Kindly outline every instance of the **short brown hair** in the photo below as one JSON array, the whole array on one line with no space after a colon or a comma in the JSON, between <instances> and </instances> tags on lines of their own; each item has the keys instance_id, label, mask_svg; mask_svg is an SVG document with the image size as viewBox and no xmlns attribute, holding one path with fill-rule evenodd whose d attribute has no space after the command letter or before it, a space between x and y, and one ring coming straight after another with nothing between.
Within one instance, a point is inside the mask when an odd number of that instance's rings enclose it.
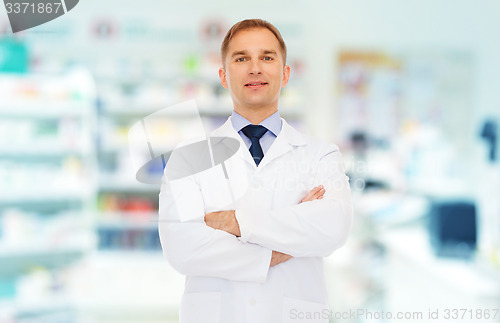
<instances>
[{"instance_id":1,"label":"short brown hair","mask_svg":"<svg viewBox=\"0 0 500 323\"><path fill-rule=\"evenodd\" d=\"M266 28L274 34L278 41L281 47L284 64L286 64L287 49L284 41L280 33L276 27L267 21L260 19L247 19L239 22L233 25L229 30L225 36L221 46L221 57L223 65L224 65L225 60L229 43L234 36L240 31L251 29L262 28Z\"/></svg>"}]
</instances>

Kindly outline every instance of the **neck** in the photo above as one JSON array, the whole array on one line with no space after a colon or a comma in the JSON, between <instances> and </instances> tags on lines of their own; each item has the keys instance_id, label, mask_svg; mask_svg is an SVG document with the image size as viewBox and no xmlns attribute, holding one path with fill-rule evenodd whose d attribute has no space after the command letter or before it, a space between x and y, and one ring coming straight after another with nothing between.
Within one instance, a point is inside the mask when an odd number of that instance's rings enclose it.
<instances>
[{"instance_id":1,"label":"neck","mask_svg":"<svg viewBox=\"0 0 500 323\"><path fill-rule=\"evenodd\" d=\"M260 124L262 121L266 119L277 111L277 107L275 107L268 109L264 109L260 108L254 109L250 108L244 109L236 107L234 107L235 112L236 112L245 118L253 124L256 125Z\"/></svg>"}]
</instances>

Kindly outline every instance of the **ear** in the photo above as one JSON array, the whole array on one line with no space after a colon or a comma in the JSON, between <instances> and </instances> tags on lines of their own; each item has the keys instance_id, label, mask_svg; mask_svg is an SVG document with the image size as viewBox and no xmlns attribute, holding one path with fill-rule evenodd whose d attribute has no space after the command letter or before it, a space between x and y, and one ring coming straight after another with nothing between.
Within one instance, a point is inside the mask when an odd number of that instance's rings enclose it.
<instances>
[{"instance_id":1,"label":"ear","mask_svg":"<svg viewBox=\"0 0 500 323\"><path fill-rule=\"evenodd\" d=\"M225 89L228 89L228 86L226 78L226 73L224 68L222 66L219 70L219 76L221 84Z\"/></svg>"},{"instance_id":2,"label":"ear","mask_svg":"<svg viewBox=\"0 0 500 323\"><path fill-rule=\"evenodd\" d=\"M290 74L290 66L286 65L285 65L283 69L283 74L282 83L281 87L284 88L287 84L289 80Z\"/></svg>"}]
</instances>

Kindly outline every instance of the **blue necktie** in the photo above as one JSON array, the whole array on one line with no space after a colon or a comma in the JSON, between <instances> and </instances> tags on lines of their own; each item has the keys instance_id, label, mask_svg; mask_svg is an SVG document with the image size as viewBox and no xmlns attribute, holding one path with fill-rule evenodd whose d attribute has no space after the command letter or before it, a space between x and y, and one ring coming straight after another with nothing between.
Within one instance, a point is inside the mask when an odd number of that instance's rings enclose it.
<instances>
[{"instance_id":1,"label":"blue necktie","mask_svg":"<svg viewBox=\"0 0 500 323\"><path fill-rule=\"evenodd\" d=\"M242 132L251 140L251 145L249 150L257 166L260 162L264 155L259 140L267 131L266 127L259 125L247 125L246 127L242 128Z\"/></svg>"}]
</instances>

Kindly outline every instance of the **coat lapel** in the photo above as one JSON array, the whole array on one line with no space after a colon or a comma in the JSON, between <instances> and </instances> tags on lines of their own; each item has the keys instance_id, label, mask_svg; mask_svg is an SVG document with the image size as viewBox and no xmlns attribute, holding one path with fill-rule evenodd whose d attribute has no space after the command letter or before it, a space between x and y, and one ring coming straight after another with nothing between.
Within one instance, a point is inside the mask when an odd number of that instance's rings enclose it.
<instances>
[{"instance_id":1,"label":"coat lapel","mask_svg":"<svg viewBox=\"0 0 500 323\"><path fill-rule=\"evenodd\" d=\"M277 158L289 152L294 149L294 146L299 146L307 144L304 136L292 127L282 118L282 129L271 146L264 156L258 168L261 169ZM240 146L236 155L251 165L252 167L257 168L249 151L240 136L233 127L231 123L230 116L223 125L212 132L209 137L215 137L211 142L212 145L219 144L228 144L224 142L224 137L234 138L240 142Z\"/></svg>"},{"instance_id":2,"label":"coat lapel","mask_svg":"<svg viewBox=\"0 0 500 323\"><path fill-rule=\"evenodd\" d=\"M221 144L228 146L228 143L224 139L225 137L234 138L240 142L240 147L236 153L237 157L243 160L251 165L251 166L256 167L255 163L250 153L242 139L240 135L236 131L233 127L231 121L229 117L225 123L220 127L214 130L209 136L215 138L211 142L212 145Z\"/></svg>"},{"instance_id":3,"label":"coat lapel","mask_svg":"<svg viewBox=\"0 0 500 323\"><path fill-rule=\"evenodd\" d=\"M295 145L296 146L306 145L305 137L292 127L282 118L282 129L269 149L264 156L260 164L259 165L259 169L263 168L277 158L293 150Z\"/></svg>"}]
</instances>

